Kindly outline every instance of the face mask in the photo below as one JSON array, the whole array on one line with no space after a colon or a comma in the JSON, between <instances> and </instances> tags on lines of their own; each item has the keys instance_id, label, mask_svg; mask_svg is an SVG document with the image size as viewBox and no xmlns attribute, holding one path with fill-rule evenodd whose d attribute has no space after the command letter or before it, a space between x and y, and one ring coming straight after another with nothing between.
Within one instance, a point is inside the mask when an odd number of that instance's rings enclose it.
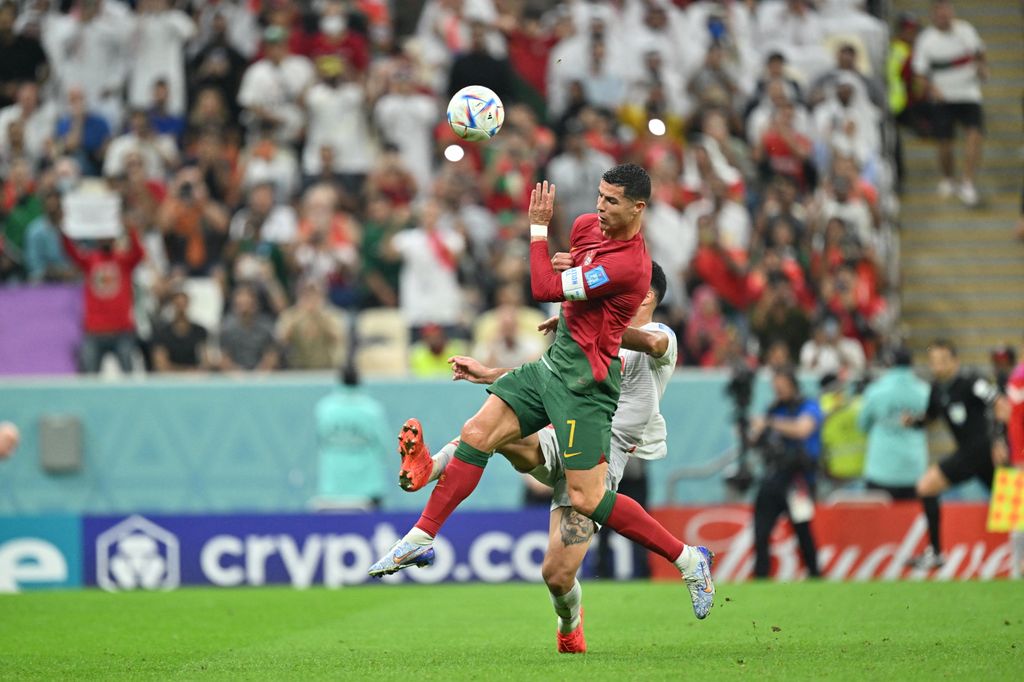
<instances>
[{"instance_id":1,"label":"face mask","mask_svg":"<svg viewBox=\"0 0 1024 682\"><path fill-rule=\"evenodd\" d=\"M346 27L346 21L342 16L336 15L330 15L322 18L319 23L320 29L323 33L329 36L334 37L342 33Z\"/></svg>"},{"instance_id":2,"label":"face mask","mask_svg":"<svg viewBox=\"0 0 1024 682\"><path fill-rule=\"evenodd\" d=\"M56 188L61 195L66 194L75 188L77 183L75 178L69 177L60 177L56 183Z\"/></svg>"}]
</instances>

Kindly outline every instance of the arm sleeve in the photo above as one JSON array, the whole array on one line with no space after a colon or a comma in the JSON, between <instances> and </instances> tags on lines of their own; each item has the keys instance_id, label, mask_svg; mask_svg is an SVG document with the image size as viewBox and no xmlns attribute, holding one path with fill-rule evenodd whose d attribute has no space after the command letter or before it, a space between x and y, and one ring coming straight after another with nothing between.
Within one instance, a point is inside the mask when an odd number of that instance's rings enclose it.
<instances>
[{"instance_id":1,"label":"arm sleeve","mask_svg":"<svg viewBox=\"0 0 1024 682\"><path fill-rule=\"evenodd\" d=\"M938 400L937 393L933 387L930 390L928 402L922 425L940 416L942 412L942 407Z\"/></svg>"},{"instance_id":2,"label":"arm sleeve","mask_svg":"<svg viewBox=\"0 0 1024 682\"><path fill-rule=\"evenodd\" d=\"M236 99L238 104L243 107L250 107L256 104L258 100L257 90L259 86L258 79L258 75L255 71L257 65L253 64L243 74Z\"/></svg>"},{"instance_id":3,"label":"arm sleeve","mask_svg":"<svg viewBox=\"0 0 1024 682\"><path fill-rule=\"evenodd\" d=\"M868 433L873 425L874 421L873 409L874 405L873 396L869 389L865 394L859 411L857 415L857 426L860 431L864 433Z\"/></svg>"},{"instance_id":4,"label":"arm sleeve","mask_svg":"<svg viewBox=\"0 0 1024 682\"><path fill-rule=\"evenodd\" d=\"M586 300L608 297L629 289L635 285L637 268L621 253L606 254L594 260L590 265L573 267L560 273L555 272L548 256L547 241L539 240L531 243L530 254L531 290L535 300L547 302Z\"/></svg>"},{"instance_id":5,"label":"arm sleeve","mask_svg":"<svg viewBox=\"0 0 1024 682\"><path fill-rule=\"evenodd\" d=\"M973 396L987 406L991 407L996 401L999 396L999 390L994 384L982 377L976 377L972 384L972 392Z\"/></svg>"},{"instance_id":6,"label":"arm sleeve","mask_svg":"<svg viewBox=\"0 0 1024 682\"><path fill-rule=\"evenodd\" d=\"M809 416L815 421L816 429L820 429L824 422L824 414L818 402L813 400L810 400L806 402L804 407L798 416Z\"/></svg>"},{"instance_id":7,"label":"arm sleeve","mask_svg":"<svg viewBox=\"0 0 1024 682\"><path fill-rule=\"evenodd\" d=\"M915 75L926 77L930 75L930 68L928 56L926 51L927 47L927 42L922 35L916 40L913 48L911 66Z\"/></svg>"},{"instance_id":8,"label":"arm sleeve","mask_svg":"<svg viewBox=\"0 0 1024 682\"><path fill-rule=\"evenodd\" d=\"M128 234L130 242L130 246L129 251L125 254L124 259L126 263L130 268L134 268L143 260L145 253L141 242L137 232L133 229L129 229Z\"/></svg>"},{"instance_id":9,"label":"arm sleeve","mask_svg":"<svg viewBox=\"0 0 1024 682\"><path fill-rule=\"evenodd\" d=\"M74 241L65 234L61 232L61 239L65 250L69 257L78 267L84 271L87 270L88 262L83 253L78 248Z\"/></svg>"}]
</instances>

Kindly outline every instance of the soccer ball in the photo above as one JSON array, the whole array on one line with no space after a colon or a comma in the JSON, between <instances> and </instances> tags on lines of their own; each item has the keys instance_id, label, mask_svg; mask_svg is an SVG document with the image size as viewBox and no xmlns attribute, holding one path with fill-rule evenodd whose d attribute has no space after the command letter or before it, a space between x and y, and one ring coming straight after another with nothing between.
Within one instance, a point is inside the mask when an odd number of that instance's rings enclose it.
<instances>
[{"instance_id":1,"label":"soccer ball","mask_svg":"<svg viewBox=\"0 0 1024 682\"><path fill-rule=\"evenodd\" d=\"M491 138L501 129L504 119L504 111L502 102L492 90L483 86L471 85L460 90L451 98L447 110L447 119L450 127L460 138L471 141L482 141Z\"/></svg>"}]
</instances>

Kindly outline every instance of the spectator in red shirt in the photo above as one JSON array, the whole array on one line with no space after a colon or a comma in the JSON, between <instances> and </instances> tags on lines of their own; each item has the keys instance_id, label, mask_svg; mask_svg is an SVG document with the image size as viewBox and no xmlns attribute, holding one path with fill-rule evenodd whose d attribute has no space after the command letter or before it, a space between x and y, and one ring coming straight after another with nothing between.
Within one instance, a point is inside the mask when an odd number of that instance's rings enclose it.
<instances>
[{"instance_id":1,"label":"spectator in red shirt","mask_svg":"<svg viewBox=\"0 0 1024 682\"><path fill-rule=\"evenodd\" d=\"M760 164L763 175L767 177L784 176L793 180L802 192L806 192L812 184L808 175L809 161L813 148L812 141L795 129L795 106L789 101L779 105L753 154L755 160Z\"/></svg>"},{"instance_id":2,"label":"spectator in red shirt","mask_svg":"<svg viewBox=\"0 0 1024 682\"><path fill-rule=\"evenodd\" d=\"M745 311L750 302L749 272L747 268L746 254L740 251L730 251L722 247L714 214L708 214L698 217L698 241L699 245L691 266L692 273L701 281L711 286L723 301L736 311Z\"/></svg>"},{"instance_id":3,"label":"spectator in red shirt","mask_svg":"<svg viewBox=\"0 0 1024 682\"><path fill-rule=\"evenodd\" d=\"M130 373L133 365L132 357L135 346L134 294L132 282L132 274L136 266L143 260L144 252L136 230L128 229L129 246L126 250L113 239L101 239L93 250L80 248L67 234L61 234L64 248L70 258L84 273L84 333L80 359L82 372L98 373L103 357L108 353L114 352L123 372Z\"/></svg>"},{"instance_id":4,"label":"spectator in red shirt","mask_svg":"<svg viewBox=\"0 0 1024 682\"><path fill-rule=\"evenodd\" d=\"M509 61L516 76L538 96L541 101L546 101L547 93L547 75L549 56L554 46L561 40L562 36L542 25L542 12L536 7L527 7L518 21L513 15L502 16L500 26L507 39Z\"/></svg>"},{"instance_id":5,"label":"spectator in red shirt","mask_svg":"<svg viewBox=\"0 0 1024 682\"><path fill-rule=\"evenodd\" d=\"M344 3L332 0L324 4L323 12L319 20L318 31L306 37L300 53L315 60L323 56L339 56L359 74L365 73L370 63L370 49L369 42L365 35L354 30L349 24L349 19L346 15Z\"/></svg>"}]
</instances>

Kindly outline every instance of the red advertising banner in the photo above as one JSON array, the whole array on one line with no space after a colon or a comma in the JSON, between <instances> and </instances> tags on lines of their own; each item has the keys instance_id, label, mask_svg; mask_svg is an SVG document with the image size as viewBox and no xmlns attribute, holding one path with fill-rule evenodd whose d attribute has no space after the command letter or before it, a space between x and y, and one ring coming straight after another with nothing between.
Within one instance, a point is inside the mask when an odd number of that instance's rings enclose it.
<instances>
[{"instance_id":1,"label":"red advertising banner","mask_svg":"<svg viewBox=\"0 0 1024 682\"><path fill-rule=\"evenodd\" d=\"M920 505L914 501L887 505L847 504L818 507L812 525L824 578L832 580L895 580L904 578L945 580L988 579L1010 576L1011 550L1007 535L986 532L987 505L980 503L950 503L943 505L941 533L946 565L934 571L920 571L904 568L906 560L924 549L927 543L927 524ZM666 528L689 544L706 545L716 553L714 579L725 582L746 580L752 576L754 560L752 508L746 504L708 507L674 507L655 510L653 514ZM771 539L772 577L778 580L794 580L806 575L790 523L783 516L777 524ZM678 580L678 571L668 563L652 555L651 568L653 578Z\"/></svg>"}]
</instances>

